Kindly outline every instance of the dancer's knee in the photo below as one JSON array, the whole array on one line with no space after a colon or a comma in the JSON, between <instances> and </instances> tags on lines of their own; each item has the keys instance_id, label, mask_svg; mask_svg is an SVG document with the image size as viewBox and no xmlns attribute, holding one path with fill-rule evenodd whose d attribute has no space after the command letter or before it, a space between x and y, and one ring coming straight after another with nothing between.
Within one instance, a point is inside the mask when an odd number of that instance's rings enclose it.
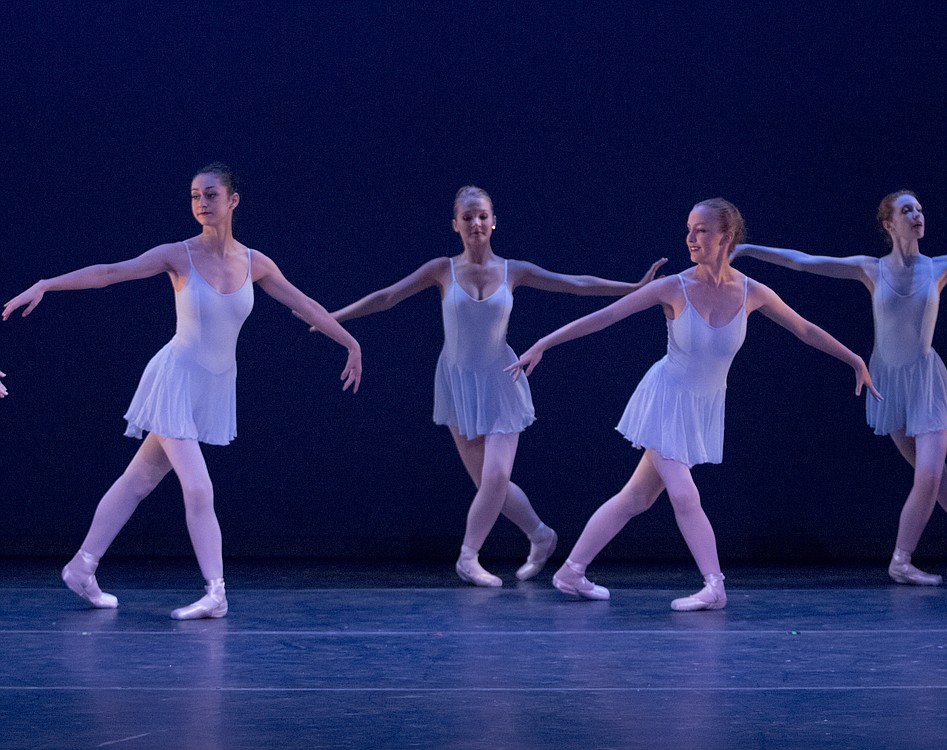
<instances>
[{"instance_id":1,"label":"dancer's knee","mask_svg":"<svg viewBox=\"0 0 947 750\"><path fill-rule=\"evenodd\" d=\"M943 466L936 466L934 467L918 467L915 472L914 483L914 490L917 497L932 506L936 502L940 488L943 475Z\"/></svg>"},{"instance_id":2,"label":"dancer's knee","mask_svg":"<svg viewBox=\"0 0 947 750\"><path fill-rule=\"evenodd\" d=\"M502 494L504 498L510 486L511 472L509 468L500 466L485 466L482 474L480 487L481 491L485 491L494 494Z\"/></svg>"},{"instance_id":3,"label":"dancer's knee","mask_svg":"<svg viewBox=\"0 0 947 750\"><path fill-rule=\"evenodd\" d=\"M139 501L152 492L167 473L147 466L133 465L127 467L122 476L123 483L127 494Z\"/></svg>"},{"instance_id":4,"label":"dancer's knee","mask_svg":"<svg viewBox=\"0 0 947 750\"><path fill-rule=\"evenodd\" d=\"M626 489L614 496L610 502L615 510L627 521L636 516L650 509L656 500L656 497L648 493Z\"/></svg>"},{"instance_id":5,"label":"dancer's knee","mask_svg":"<svg viewBox=\"0 0 947 750\"><path fill-rule=\"evenodd\" d=\"M182 490L186 509L189 513L213 511L213 504L214 496L212 483L208 480L198 480L182 482Z\"/></svg>"},{"instance_id":6,"label":"dancer's knee","mask_svg":"<svg viewBox=\"0 0 947 750\"><path fill-rule=\"evenodd\" d=\"M685 517L697 513L702 513L702 511L699 493L694 489L669 493L669 497L676 516L681 517Z\"/></svg>"}]
</instances>

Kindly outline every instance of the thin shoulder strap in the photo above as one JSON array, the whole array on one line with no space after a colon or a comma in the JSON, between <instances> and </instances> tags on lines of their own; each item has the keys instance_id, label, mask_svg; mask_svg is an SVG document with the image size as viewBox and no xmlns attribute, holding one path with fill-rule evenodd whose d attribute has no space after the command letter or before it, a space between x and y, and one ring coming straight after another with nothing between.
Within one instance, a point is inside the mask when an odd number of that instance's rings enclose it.
<instances>
[{"instance_id":1,"label":"thin shoulder strap","mask_svg":"<svg viewBox=\"0 0 947 750\"><path fill-rule=\"evenodd\" d=\"M194 266L189 245L188 240L183 240L182 243L186 250L187 256L189 260L189 264L193 270Z\"/></svg>"},{"instance_id":2,"label":"thin shoulder strap","mask_svg":"<svg viewBox=\"0 0 947 750\"><path fill-rule=\"evenodd\" d=\"M252 279L251 270L251 250L248 246L247 251L248 262L247 273L248 278Z\"/></svg>"},{"instance_id":3,"label":"thin shoulder strap","mask_svg":"<svg viewBox=\"0 0 947 750\"><path fill-rule=\"evenodd\" d=\"M886 278L884 270L884 263L883 258L879 258L878 261L879 272L881 279L885 281L891 287L890 281Z\"/></svg>"},{"instance_id":4,"label":"thin shoulder strap","mask_svg":"<svg viewBox=\"0 0 947 750\"><path fill-rule=\"evenodd\" d=\"M690 305L690 302L682 276L679 273L677 276L683 293L687 304Z\"/></svg>"},{"instance_id":5,"label":"thin shoulder strap","mask_svg":"<svg viewBox=\"0 0 947 750\"><path fill-rule=\"evenodd\" d=\"M745 308L748 294L748 283L749 277L744 274L744 292L743 305Z\"/></svg>"},{"instance_id":6,"label":"thin shoulder strap","mask_svg":"<svg viewBox=\"0 0 947 750\"><path fill-rule=\"evenodd\" d=\"M504 263L504 275L503 284L507 286L508 278L508 266L509 260L505 258Z\"/></svg>"},{"instance_id":7,"label":"thin shoulder strap","mask_svg":"<svg viewBox=\"0 0 947 750\"><path fill-rule=\"evenodd\" d=\"M449 258L451 272L452 282L456 284L456 280L453 257Z\"/></svg>"}]
</instances>

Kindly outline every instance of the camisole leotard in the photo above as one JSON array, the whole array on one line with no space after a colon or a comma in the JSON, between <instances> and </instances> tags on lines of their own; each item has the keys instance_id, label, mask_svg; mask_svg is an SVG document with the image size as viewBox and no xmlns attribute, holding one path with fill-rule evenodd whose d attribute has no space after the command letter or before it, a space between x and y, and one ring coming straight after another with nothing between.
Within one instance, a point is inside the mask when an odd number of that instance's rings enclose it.
<instances>
[{"instance_id":1,"label":"camisole leotard","mask_svg":"<svg viewBox=\"0 0 947 750\"><path fill-rule=\"evenodd\" d=\"M884 260L879 261L879 270L872 297L875 339L869 367L874 385L883 396L883 400L866 399L867 421L877 435L886 435L902 428L908 436L947 429L947 369L940 357L931 347L939 306L939 294L931 258L920 256L916 260L911 287L904 295L893 287L886 274Z\"/></svg>"},{"instance_id":2,"label":"camisole leotard","mask_svg":"<svg viewBox=\"0 0 947 750\"><path fill-rule=\"evenodd\" d=\"M711 326L699 314L689 300L684 280L678 276L685 298L685 307L675 319L668 321L668 353L650 368L635 390L616 429L638 448L652 448L662 456L691 466L701 463L720 463L722 458L727 375L734 357L745 339L747 314L746 309L747 280L745 278L743 305L729 322L719 327Z\"/></svg>"},{"instance_id":3,"label":"camisole leotard","mask_svg":"<svg viewBox=\"0 0 947 750\"><path fill-rule=\"evenodd\" d=\"M184 243L190 264L190 272L184 287L174 293L177 322L175 336L148 362L125 418L129 424L124 435L140 438L145 430L168 438L188 438L215 445L227 445L236 435L236 343L242 326L253 306L253 287L250 269L250 250L247 251L247 276L242 286L232 293L224 294L217 291L195 270L189 245Z\"/></svg>"},{"instance_id":4,"label":"camisole leotard","mask_svg":"<svg viewBox=\"0 0 947 750\"><path fill-rule=\"evenodd\" d=\"M504 261L504 277L498 289L483 300L473 299L457 282L453 259L450 259L451 281L442 301L444 344L436 366L433 420L436 424L453 426L469 439L488 434L521 432L534 421L535 415L527 379L522 375L515 381L503 369L516 361L517 357L506 341L507 330L513 299L508 282L508 261Z\"/></svg>"}]
</instances>

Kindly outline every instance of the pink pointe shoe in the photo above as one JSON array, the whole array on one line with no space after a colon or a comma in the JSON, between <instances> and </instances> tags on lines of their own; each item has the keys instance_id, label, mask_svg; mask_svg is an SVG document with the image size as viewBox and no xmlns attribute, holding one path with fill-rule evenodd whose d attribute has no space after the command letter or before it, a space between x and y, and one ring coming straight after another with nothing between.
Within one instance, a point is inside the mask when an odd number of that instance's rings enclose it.
<instances>
[{"instance_id":1,"label":"pink pointe shoe","mask_svg":"<svg viewBox=\"0 0 947 750\"><path fill-rule=\"evenodd\" d=\"M178 620L187 620L209 618L221 618L227 615L228 605L225 593L224 578L208 580L208 584L205 588L205 596L190 605L171 611L171 618Z\"/></svg>"},{"instance_id":2,"label":"pink pointe shoe","mask_svg":"<svg viewBox=\"0 0 947 750\"><path fill-rule=\"evenodd\" d=\"M727 598L723 582L725 577L721 574L710 574L704 578L705 586L698 592L690 596L673 600L671 604L672 611L691 611L714 610L722 609L726 606Z\"/></svg>"},{"instance_id":3,"label":"pink pointe shoe","mask_svg":"<svg viewBox=\"0 0 947 750\"><path fill-rule=\"evenodd\" d=\"M558 539L555 531L548 527L542 525L543 534L542 541L536 542L531 542L530 552L527 561L515 573L516 578L521 581L529 580L538 574L556 549Z\"/></svg>"},{"instance_id":4,"label":"pink pointe shoe","mask_svg":"<svg viewBox=\"0 0 947 750\"><path fill-rule=\"evenodd\" d=\"M889 576L899 584L909 584L925 586L939 586L944 581L940 575L926 573L911 564L911 554L896 547L888 569Z\"/></svg>"},{"instance_id":5,"label":"pink pointe shoe","mask_svg":"<svg viewBox=\"0 0 947 750\"><path fill-rule=\"evenodd\" d=\"M589 581L583 573L576 569L575 563L567 560L564 564L554 575L552 581L555 588L566 594L590 600L610 600L610 594L608 589Z\"/></svg>"},{"instance_id":6,"label":"pink pointe shoe","mask_svg":"<svg viewBox=\"0 0 947 750\"><path fill-rule=\"evenodd\" d=\"M455 569L458 576L465 582L481 587L500 587L504 584L501 579L485 570L480 564L476 556L469 558L462 557L456 562Z\"/></svg>"},{"instance_id":7,"label":"pink pointe shoe","mask_svg":"<svg viewBox=\"0 0 947 750\"><path fill-rule=\"evenodd\" d=\"M114 595L102 592L96 581L95 574L98 564L98 558L81 549L63 569L61 575L63 581L69 589L96 608L107 609L117 608L118 600Z\"/></svg>"}]
</instances>

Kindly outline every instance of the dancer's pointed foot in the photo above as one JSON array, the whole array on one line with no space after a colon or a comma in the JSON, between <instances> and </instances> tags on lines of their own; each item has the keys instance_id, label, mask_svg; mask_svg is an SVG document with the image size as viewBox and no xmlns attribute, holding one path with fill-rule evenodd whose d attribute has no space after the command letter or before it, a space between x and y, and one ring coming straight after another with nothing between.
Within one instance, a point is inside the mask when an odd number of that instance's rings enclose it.
<instances>
[{"instance_id":1,"label":"dancer's pointed foot","mask_svg":"<svg viewBox=\"0 0 947 750\"><path fill-rule=\"evenodd\" d=\"M464 581L480 587L499 587L503 585L501 579L485 570L479 563L477 552L468 547L462 546L461 554L455 565L456 574Z\"/></svg>"},{"instance_id":2,"label":"dancer's pointed foot","mask_svg":"<svg viewBox=\"0 0 947 750\"><path fill-rule=\"evenodd\" d=\"M889 576L898 583L926 586L938 586L942 584L944 579L939 575L926 573L914 566L911 562L911 554L896 548L888 569Z\"/></svg>"},{"instance_id":3,"label":"dancer's pointed foot","mask_svg":"<svg viewBox=\"0 0 947 750\"><path fill-rule=\"evenodd\" d=\"M98 564L98 558L81 549L62 570L61 577L67 587L76 594L96 608L113 609L118 606L118 600L114 595L102 592L96 581L95 574Z\"/></svg>"},{"instance_id":4,"label":"dancer's pointed foot","mask_svg":"<svg viewBox=\"0 0 947 750\"><path fill-rule=\"evenodd\" d=\"M171 618L178 620L185 620L209 618L221 618L227 615L228 607L225 591L224 579L210 579L205 589L205 596L190 605L171 611Z\"/></svg>"},{"instance_id":5,"label":"dancer's pointed foot","mask_svg":"<svg viewBox=\"0 0 947 750\"><path fill-rule=\"evenodd\" d=\"M723 582L725 577L721 574L710 574L704 578L705 586L698 592L690 596L676 599L672 601L671 608L676 611L720 610L726 606L727 598Z\"/></svg>"},{"instance_id":6,"label":"dancer's pointed foot","mask_svg":"<svg viewBox=\"0 0 947 750\"><path fill-rule=\"evenodd\" d=\"M525 581L537 575L542 569L555 550L558 538L554 530L542 524L535 535L537 539L531 541L530 552L526 563L516 571L516 578L521 581Z\"/></svg>"},{"instance_id":7,"label":"dancer's pointed foot","mask_svg":"<svg viewBox=\"0 0 947 750\"><path fill-rule=\"evenodd\" d=\"M456 564L455 569L459 577L464 581L480 587L501 587L503 584L501 579L485 570L476 559L472 560L458 560Z\"/></svg>"},{"instance_id":8,"label":"dancer's pointed foot","mask_svg":"<svg viewBox=\"0 0 947 750\"><path fill-rule=\"evenodd\" d=\"M564 593L586 599L593 600L610 600L610 593L608 589L590 582L584 575L584 570L568 559L554 575L552 581L555 588Z\"/></svg>"}]
</instances>

